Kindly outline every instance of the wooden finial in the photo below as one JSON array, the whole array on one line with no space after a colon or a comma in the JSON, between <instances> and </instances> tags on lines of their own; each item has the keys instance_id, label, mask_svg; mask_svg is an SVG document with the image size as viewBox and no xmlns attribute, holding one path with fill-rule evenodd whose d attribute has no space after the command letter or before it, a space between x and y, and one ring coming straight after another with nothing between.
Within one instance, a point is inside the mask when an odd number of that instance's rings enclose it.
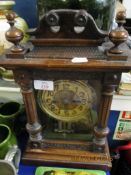
<instances>
[{"instance_id":1,"label":"wooden finial","mask_svg":"<svg viewBox=\"0 0 131 175\"><path fill-rule=\"evenodd\" d=\"M116 16L116 21L118 25L118 27L114 30L111 31L109 35L109 39L113 42L114 46L115 47L112 47L109 51L109 53L114 54L119 54L123 53L123 49L122 51L119 47L119 45L127 40L128 36L128 32L124 29L123 25L125 22L126 15L124 11L119 11Z\"/></svg>"},{"instance_id":2,"label":"wooden finial","mask_svg":"<svg viewBox=\"0 0 131 175\"><path fill-rule=\"evenodd\" d=\"M15 46L11 48L11 51L15 53L19 53L23 52L24 48L20 45L20 41L23 39L24 35L22 31L14 26L15 22L15 18L16 16L14 12L9 12L5 14L7 19L10 26L10 28L6 33L5 35L7 40L10 42L12 42L14 45Z\"/></svg>"}]
</instances>

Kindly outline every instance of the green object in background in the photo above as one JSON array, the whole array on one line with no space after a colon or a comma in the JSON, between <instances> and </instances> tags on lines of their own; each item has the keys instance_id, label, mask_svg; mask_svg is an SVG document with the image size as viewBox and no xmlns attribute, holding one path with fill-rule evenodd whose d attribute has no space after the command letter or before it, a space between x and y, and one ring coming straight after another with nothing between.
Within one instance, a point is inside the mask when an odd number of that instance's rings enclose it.
<instances>
[{"instance_id":1,"label":"green object in background","mask_svg":"<svg viewBox=\"0 0 131 175\"><path fill-rule=\"evenodd\" d=\"M35 175L106 175L106 172L99 170L89 170L81 169L65 168L60 168L50 167L46 167L42 166L44 167L38 167L36 170Z\"/></svg>"},{"instance_id":2,"label":"green object in background","mask_svg":"<svg viewBox=\"0 0 131 175\"><path fill-rule=\"evenodd\" d=\"M11 147L15 145L17 145L17 141L15 136L11 130L7 125L1 124L0 125L0 159L4 159L5 157L5 156L10 148Z\"/></svg>"},{"instance_id":3,"label":"green object in background","mask_svg":"<svg viewBox=\"0 0 131 175\"><path fill-rule=\"evenodd\" d=\"M14 81L14 77L13 72L12 70L8 70L2 67L0 67L0 76L3 80L10 81Z\"/></svg>"},{"instance_id":4,"label":"green object in background","mask_svg":"<svg viewBox=\"0 0 131 175\"><path fill-rule=\"evenodd\" d=\"M11 101L12 102L8 102L4 104L0 105L0 124L3 124L8 125L12 130L14 126L14 121L17 116L22 113L24 109L23 107L20 103Z\"/></svg>"}]
</instances>

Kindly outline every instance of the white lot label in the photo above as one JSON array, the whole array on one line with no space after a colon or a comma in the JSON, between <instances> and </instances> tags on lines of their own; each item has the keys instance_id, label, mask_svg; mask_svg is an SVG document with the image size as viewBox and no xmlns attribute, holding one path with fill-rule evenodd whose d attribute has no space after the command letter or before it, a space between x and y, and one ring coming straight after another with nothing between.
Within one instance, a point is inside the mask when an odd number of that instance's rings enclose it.
<instances>
[{"instance_id":1,"label":"white lot label","mask_svg":"<svg viewBox=\"0 0 131 175\"><path fill-rule=\"evenodd\" d=\"M88 59L85 57L74 57L71 61L74 63L83 63L88 62Z\"/></svg>"},{"instance_id":2,"label":"white lot label","mask_svg":"<svg viewBox=\"0 0 131 175\"><path fill-rule=\"evenodd\" d=\"M44 90L53 91L54 89L54 85L53 81L46 81L38 80L34 80L34 88L38 90Z\"/></svg>"}]
</instances>

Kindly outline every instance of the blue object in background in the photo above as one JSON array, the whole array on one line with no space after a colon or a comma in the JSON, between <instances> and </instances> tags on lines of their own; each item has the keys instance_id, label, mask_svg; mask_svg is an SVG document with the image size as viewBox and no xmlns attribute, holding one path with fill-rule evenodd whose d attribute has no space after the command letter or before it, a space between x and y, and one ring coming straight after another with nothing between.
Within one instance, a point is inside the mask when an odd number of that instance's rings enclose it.
<instances>
[{"instance_id":1,"label":"blue object in background","mask_svg":"<svg viewBox=\"0 0 131 175\"><path fill-rule=\"evenodd\" d=\"M37 0L15 0L16 4L14 5L13 10L21 17L26 21L29 27L30 28L34 28L36 27L38 23L37 8Z\"/></svg>"},{"instance_id":2,"label":"blue object in background","mask_svg":"<svg viewBox=\"0 0 131 175\"><path fill-rule=\"evenodd\" d=\"M19 168L19 170L18 174L21 175L35 175L36 167L34 166L26 166L21 164Z\"/></svg>"},{"instance_id":3,"label":"blue object in background","mask_svg":"<svg viewBox=\"0 0 131 175\"><path fill-rule=\"evenodd\" d=\"M127 143L127 141L115 140L113 140L113 136L115 131L116 126L120 112L121 111L110 111L109 119L108 124L108 126L110 130L110 132L108 136L108 140L109 148L111 149L115 149L116 147Z\"/></svg>"}]
</instances>

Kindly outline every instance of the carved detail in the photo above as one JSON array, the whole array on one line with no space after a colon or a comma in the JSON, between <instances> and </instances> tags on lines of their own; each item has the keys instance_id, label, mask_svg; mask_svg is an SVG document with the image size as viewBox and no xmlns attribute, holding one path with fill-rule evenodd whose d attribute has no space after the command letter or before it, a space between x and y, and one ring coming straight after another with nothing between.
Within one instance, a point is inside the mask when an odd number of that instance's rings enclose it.
<instances>
[{"instance_id":1,"label":"carved detail","mask_svg":"<svg viewBox=\"0 0 131 175\"><path fill-rule=\"evenodd\" d=\"M95 146L96 151L97 150L101 150L100 151L105 147L106 143L106 136L107 136L109 132L109 128L108 127L104 128L100 128L97 126L95 127L94 128L94 137L93 142Z\"/></svg>"},{"instance_id":2,"label":"carved detail","mask_svg":"<svg viewBox=\"0 0 131 175\"><path fill-rule=\"evenodd\" d=\"M41 132L42 128L40 124L36 122L37 123L31 124L27 123L26 126L26 128L29 133L30 141L34 142L38 141L42 141L42 136Z\"/></svg>"},{"instance_id":3,"label":"carved detail","mask_svg":"<svg viewBox=\"0 0 131 175\"><path fill-rule=\"evenodd\" d=\"M47 13L45 17L46 21L49 26L58 26L59 24L59 16L57 15L58 14L52 11L48 12L50 13Z\"/></svg>"},{"instance_id":4,"label":"carved detail","mask_svg":"<svg viewBox=\"0 0 131 175\"><path fill-rule=\"evenodd\" d=\"M42 42L42 38L43 40L48 39L64 39L68 39L70 38L71 40L75 39L92 40L96 42L98 44L97 42L101 40L101 44L102 43L104 39L108 34L108 33L103 31L98 28L92 16L84 10L78 10L62 9L58 10L60 9L56 10L52 10L45 14L41 20L38 28L34 31L29 31L29 35L30 34L35 36L35 40L33 37L31 40L33 43L34 44L40 40L40 45ZM76 27L84 27L84 31L83 29L80 33L75 32L74 28ZM53 32L52 27L57 28L59 27L59 30L56 30L56 32Z\"/></svg>"},{"instance_id":5,"label":"carved detail","mask_svg":"<svg viewBox=\"0 0 131 175\"><path fill-rule=\"evenodd\" d=\"M120 76L119 72L118 74L113 73L109 73L104 75L104 79L102 83L103 85L101 101L99 109L98 117L98 121L97 126L94 127L94 139L93 141L96 146L98 149L102 149L105 146L106 142L106 136L107 136L109 132L109 128L107 126L108 119L111 105L114 92L115 92L115 88L116 88L120 81Z\"/></svg>"},{"instance_id":6,"label":"carved detail","mask_svg":"<svg viewBox=\"0 0 131 175\"><path fill-rule=\"evenodd\" d=\"M14 72L14 76L15 80L20 86L23 91L33 90L32 89L32 82L31 75L28 71L24 70L15 70Z\"/></svg>"},{"instance_id":7,"label":"carved detail","mask_svg":"<svg viewBox=\"0 0 131 175\"><path fill-rule=\"evenodd\" d=\"M88 14L85 10L81 10L77 13L76 13L75 17L75 21L76 25L81 26L86 26L88 18Z\"/></svg>"},{"instance_id":8,"label":"carved detail","mask_svg":"<svg viewBox=\"0 0 131 175\"><path fill-rule=\"evenodd\" d=\"M10 13L6 13L6 17L8 21L9 25L10 23L10 28L6 33L5 35L7 40L10 42L12 42L14 45L15 46L11 48L11 51L14 53L20 53L24 51L24 48L19 44L22 39L23 39L24 35L22 31L14 26L15 22L15 15L16 17L15 13L11 12Z\"/></svg>"},{"instance_id":9,"label":"carved detail","mask_svg":"<svg viewBox=\"0 0 131 175\"><path fill-rule=\"evenodd\" d=\"M116 21L118 25L118 27L114 30L111 31L109 35L109 39L113 42L114 46L115 47L112 47L109 51L109 53L115 54L119 54L123 53L123 50L120 49L119 45L127 40L128 36L128 32L123 28L123 23L124 25L126 16L124 11L121 11L117 13L116 17Z\"/></svg>"}]
</instances>

